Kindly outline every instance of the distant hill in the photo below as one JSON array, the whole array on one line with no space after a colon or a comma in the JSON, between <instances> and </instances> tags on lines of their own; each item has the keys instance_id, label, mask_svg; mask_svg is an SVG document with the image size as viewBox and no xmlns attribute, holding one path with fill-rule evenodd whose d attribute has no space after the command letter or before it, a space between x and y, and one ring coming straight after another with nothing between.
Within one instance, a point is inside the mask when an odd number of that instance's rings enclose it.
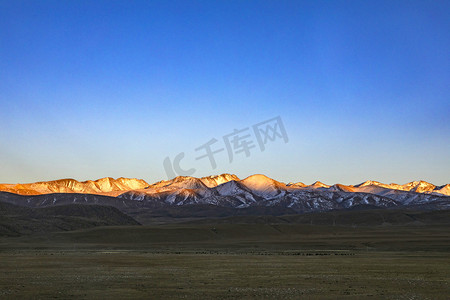
<instances>
[{"instance_id":1,"label":"distant hill","mask_svg":"<svg viewBox=\"0 0 450 300\"><path fill-rule=\"evenodd\" d=\"M370 209L364 210L353 210L335 211L290 215L281 215L277 216L271 215L253 216L249 215L245 216L234 216L222 218L208 218L187 222L191 224L303 224L327 226L371 226L424 225L450 225L450 210L424 211L420 211L404 209L393 209L389 210L381 209Z\"/></svg>"},{"instance_id":2,"label":"distant hill","mask_svg":"<svg viewBox=\"0 0 450 300\"><path fill-rule=\"evenodd\" d=\"M0 202L0 236L17 236L31 233L40 232L63 231L74 230L99 226L122 225L139 225L139 223L116 208L108 206L72 204L66 205L38 208L33 208L20 206L8 203Z\"/></svg>"},{"instance_id":3,"label":"distant hill","mask_svg":"<svg viewBox=\"0 0 450 300\"><path fill-rule=\"evenodd\" d=\"M293 209L281 207L273 207L259 206L236 209L238 208L224 207L213 205L188 205L186 206L177 206L163 207L151 209L131 209L127 211L127 214L131 216L144 225L152 224L165 223L184 222L191 219L212 218L220 218L234 216L253 216L270 215L277 216L297 213Z\"/></svg>"}]
</instances>

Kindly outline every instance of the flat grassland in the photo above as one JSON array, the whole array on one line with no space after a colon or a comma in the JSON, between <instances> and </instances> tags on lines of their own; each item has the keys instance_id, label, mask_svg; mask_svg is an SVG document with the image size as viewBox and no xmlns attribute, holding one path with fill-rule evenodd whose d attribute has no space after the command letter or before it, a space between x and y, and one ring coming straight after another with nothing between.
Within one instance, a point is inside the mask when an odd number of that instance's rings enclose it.
<instances>
[{"instance_id":1,"label":"flat grassland","mask_svg":"<svg viewBox=\"0 0 450 300\"><path fill-rule=\"evenodd\" d=\"M68 232L43 233L30 236L0 238L0 298L11 299L47 299L51 298L70 299L240 299L362 299L450 299L450 233L447 226L386 226L358 228L339 226L244 224L173 224L161 226L130 226L104 227Z\"/></svg>"}]
</instances>

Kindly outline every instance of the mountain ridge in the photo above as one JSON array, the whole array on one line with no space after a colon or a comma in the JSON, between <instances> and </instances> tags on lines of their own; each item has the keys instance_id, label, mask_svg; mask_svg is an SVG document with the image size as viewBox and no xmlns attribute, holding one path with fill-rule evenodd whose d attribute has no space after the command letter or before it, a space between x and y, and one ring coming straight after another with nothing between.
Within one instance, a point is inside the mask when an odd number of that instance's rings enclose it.
<instances>
[{"instance_id":1,"label":"mountain ridge","mask_svg":"<svg viewBox=\"0 0 450 300\"><path fill-rule=\"evenodd\" d=\"M186 181L197 182L197 186L201 183L207 187L211 188L230 181L248 181L252 180L255 184L255 179L261 180L264 178L265 182L275 182L287 187L306 188L312 189L323 188L341 188L346 189L361 188L369 186L373 186L402 191L411 191L421 193L438 193L446 196L450 196L450 184L436 185L423 180L417 180L406 183L402 185L394 183L387 184L376 181L368 180L362 183L354 185L346 185L338 183L330 185L317 181L309 185L299 182L291 182L287 184L275 180L262 174L257 174L251 175L242 180L234 174L225 173L218 175L213 175L199 178L190 176L178 176L170 180L162 180L149 185L144 179L120 177L116 179L109 177L100 178L95 180L90 180L80 181L70 178L60 179L48 181L40 181L32 183L0 184L0 191L5 192L9 192L24 195L33 195L55 193L80 193L103 194L126 191L165 187L179 183L186 183Z\"/></svg>"},{"instance_id":2,"label":"mountain ridge","mask_svg":"<svg viewBox=\"0 0 450 300\"><path fill-rule=\"evenodd\" d=\"M357 185L346 185L340 184L328 185L317 181L309 186L302 183L288 184L277 181L262 174L251 175L241 180L234 174L222 174L199 178L188 176L179 176L169 180L164 180L149 184L142 179L114 178L107 177L93 181L89 180L82 182L71 179L65 179L27 184L7 185L0 185L0 201L5 198L7 202L37 207L74 203L111 205L123 210L145 208L157 208L173 206L202 205L213 205L238 209L257 206L287 208L292 209L300 213L306 212L323 211L338 209L350 209L359 205L366 207L372 206L382 208L390 208L404 206L416 206L440 209L450 208L450 185L439 186L423 181L413 181L404 185L390 184L385 184L375 181L367 181ZM16 198L13 194L22 196Z\"/></svg>"}]
</instances>

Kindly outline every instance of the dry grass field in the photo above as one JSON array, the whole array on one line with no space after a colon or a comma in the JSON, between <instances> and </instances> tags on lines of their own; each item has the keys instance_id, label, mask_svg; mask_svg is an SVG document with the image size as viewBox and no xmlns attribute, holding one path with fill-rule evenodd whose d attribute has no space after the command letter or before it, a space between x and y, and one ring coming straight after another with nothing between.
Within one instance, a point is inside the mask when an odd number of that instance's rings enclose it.
<instances>
[{"instance_id":1,"label":"dry grass field","mask_svg":"<svg viewBox=\"0 0 450 300\"><path fill-rule=\"evenodd\" d=\"M17 237L5 237L0 240L0 298L9 299L239 299L410 299L448 299L450 292L450 234L446 226L386 226L357 228L340 226L245 224L174 224L155 226L125 226L99 227L75 231L46 233Z\"/></svg>"},{"instance_id":2,"label":"dry grass field","mask_svg":"<svg viewBox=\"0 0 450 300\"><path fill-rule=\"evenodd\" d=\"M38 251L0 254L0 294L2 298L81 299L224 299L244 298L297 299L304 297L310 299L359 299L363 298L380 299L447 299L450 292L450 257L441 253L371 253L363 252L350 255L336 255L332 253L306 252L302 255L259 254L176 254L172 253L160 254L131 251L48 251Z\"/></svg>"}]
</instances>

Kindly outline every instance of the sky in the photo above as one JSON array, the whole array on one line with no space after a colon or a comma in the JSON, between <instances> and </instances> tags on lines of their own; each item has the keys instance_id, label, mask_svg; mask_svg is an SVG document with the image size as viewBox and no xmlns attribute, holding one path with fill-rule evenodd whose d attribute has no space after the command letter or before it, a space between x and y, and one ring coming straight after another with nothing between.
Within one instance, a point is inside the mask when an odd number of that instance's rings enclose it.
<instances>
[{"instance_id":1,"label":"sky","mask_svg":"<svg viewBox=\"0 0 450 300\"><path fill-rule=\"evenodd\" d=\"M83 180L111 177L143 178L150 183L179 175L206 176L229 172L243 178L260 172L279 181L312 183L317 180L327 183L357 184L369 180L401 184L415 180L425 180L438 185L450 183L450 1L129 1L18 1L0 0L0 183L21 183L68 178Z\"/></svg>"}]
</instances>

